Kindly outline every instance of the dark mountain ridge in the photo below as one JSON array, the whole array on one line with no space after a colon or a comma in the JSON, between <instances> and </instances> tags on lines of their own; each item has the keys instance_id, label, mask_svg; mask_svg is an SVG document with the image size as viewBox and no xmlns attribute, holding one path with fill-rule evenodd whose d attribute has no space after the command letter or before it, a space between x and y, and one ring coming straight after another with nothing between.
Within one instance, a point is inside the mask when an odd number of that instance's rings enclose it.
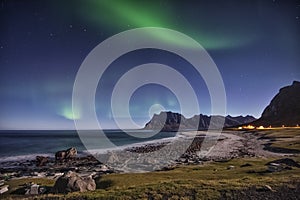
<instances>
[{"instance_id":1,"label":"dark mountain ridge","mask_svg":"<svg viewBox=\"0 0 300 200\"><path fill-rule=\"evenodd\" d=\"M170 112L162 112L159 114L155 114L149 122L145 125L144 129L148 129L166 131L172 131L192 129L194 130L198 129L199 130L204 130L209 128L211 121L211 116L203 115L202 114L193 116L194 117L188 118L184 117L183 115L178 113L174 113L169 111ZM233 117L229 115L225 117L223 116L214 116L214 123L216 124L211 124L211 127L220 127L216 125L219 124L223 121L224 121L224 127L228 127L237 126L241 124L244 124L252 122L257 119L252 116L246 115L248 116L239 116Z\"/></svg>"}]
</instances>

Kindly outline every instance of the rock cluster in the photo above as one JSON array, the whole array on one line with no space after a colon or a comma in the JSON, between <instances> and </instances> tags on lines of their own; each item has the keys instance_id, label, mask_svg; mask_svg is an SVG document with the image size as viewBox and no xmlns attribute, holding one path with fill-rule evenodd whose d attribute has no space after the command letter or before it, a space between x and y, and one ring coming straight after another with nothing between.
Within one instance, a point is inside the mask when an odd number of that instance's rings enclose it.
<instances>
[{"instance_id":1,"label":"rock cluster","mask_svg":"<svg viewBox=\"0 0 300 200\"><path fill-rule=\"evenodd\" d=\"M4 180L8 180L12 178L27 177L52 177L54 178L62 175L63 173L71 170L83 176L88 175L99 176L102 174L113 173L114 170L105 165L92 156L88 154L87 156L73 157L69 159L60 160L58 161L53 158L50 158L41 156L37 156L36 160L18 161L9 161L0 163L0 179Z\"/></svg>"},{"instance_id":2,"label":"rock cluster","mask_svg":"<svg viewBox=\"0 0 300 200\"><path fill-rule=\"evenodd\" d=\"M163 143L155 144L147 144L143 146L132 147L125 149L126 151L138 153L147 153L156 151L160 149L169 143L167 142L161 142Z\"/></svg>"}]
</instances>

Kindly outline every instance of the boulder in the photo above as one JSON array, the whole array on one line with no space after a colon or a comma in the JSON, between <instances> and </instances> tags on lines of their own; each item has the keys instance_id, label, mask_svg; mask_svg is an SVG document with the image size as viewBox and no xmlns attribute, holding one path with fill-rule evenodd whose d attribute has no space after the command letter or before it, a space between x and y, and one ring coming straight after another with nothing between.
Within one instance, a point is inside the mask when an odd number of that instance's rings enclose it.
<instances>
[{"instance_id":1,"label":"boulder","mask_svg":"<svg viewBox=\"0 0 300 200\"><path fill-rule=\"evenodd\" d=\"M39 194L39 185L35 184L33 184L33 186L32 184L28 190L27 190L25 194L30 195L28 194L32 195L36 195Z\"/></svg>"},{"instance_id":2,"label":"boulder","mask_svg":"<svg viewBox=\"0 0 300 200\"><path fill-rule=\"evenodd\" d=\"M32 183L33 184L30 184L26 190L25 195L35 195L42 194L46 192L46 188L45 187L41 187L40 185Z\"/></svg>"},{"instance_id":3,"label":"boulder","mask_svg":"<svg viewBox=\"0 0 300 200\"><path fill-rule=\"evenodd\" d=\"M65 173L63 173L65 174L57 179L53 188L53 192L56 193L65 193L78 191L81 192L89 191L93 191L96 189L96 185L94 180L93 180L91 176L86 177L82 177L77 174L77 173L70 171Z\"/></svg>"},{"instance_id":4,"label":"boulder","mask_svg":"<svg viewBox=\"0 0 300 200\"><path fill-rule=\"evenodd\" d=\"M2 185L4 186L0 186L0 194L2 194L8 191L9 185Z\"/></svg>"},{"instance_id":5,"label":"boulder","mask_svg":"<svg viewBox=\"0 0 300 200\"><path fill-rule=\"evenodd\" d=\"M48 157L40 156L36 156L36 166L38 167L45 166L45 163L46 165L49 161L49 158Z\"/></svg>"},{"instance_id":6,"label":"boulder","mask_svg":"<svg viewBox=\"0 0 300 200\"><path fill-rule=\"evenodd\" d=\"M268 167L267 171L272 172L279 172L283 170L285 168L280 164L274 163L270 163L266 166Z\"/></svg>"},{"instance_id":7,"label":"boulder","mask_svg":"<svg viewBox=\"0 0 300 200\"><path fill-rule=\"evenodd\" d=\"M73 148L70 148L66 150L59 151L55 153L55 159L58 160L64 160L76 157L77 153L77 151L75 147L71 147Z\"/></svg>"},{"instance_id":8,"label":"boulder","mask_svg":"<svg viewBox=\"0 0 300 200\"><path fill-rule=\"evenodd\" d=\"M256 191L261 192L276 192L276 190L274 190L271 186L267 185L263 185L265 186L260 186L256 188Z\"/></svg>"},{"instance_id":9,"label":"boulder","mask_svg":"<svg viewBox=\"0 0 300 200\"><path fill-rule=\"evenodd\" d=\"M227 170L230 170L235 168L235 166L231 165L230 164L227 168Z\"/></svg>"}]
</instances>

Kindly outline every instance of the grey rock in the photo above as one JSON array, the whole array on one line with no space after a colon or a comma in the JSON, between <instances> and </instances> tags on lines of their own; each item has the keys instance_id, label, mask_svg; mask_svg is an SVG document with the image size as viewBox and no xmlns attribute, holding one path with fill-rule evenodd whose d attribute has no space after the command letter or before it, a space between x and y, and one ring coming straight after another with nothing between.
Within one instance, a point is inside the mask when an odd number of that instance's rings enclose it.
<instances>
[{"instance_id":1,"label":"grey rock","mask_svg":"<svg viewBox=\"0 0 300 200\"><path fill-rule=\"evenodd\" d=\"M230 164L227 168L227 170L230 170L235 168L235 166L231 165Z\"/></svg>"},{"instance_id":2,"label":"grey rock","mask_svg":"<svg viewBox=\"0 0 300 200\"><path fill-rule=\"evenodd\" d=\"M28 195L35 195L39 194L39 185L35 184L33 184L33 186L32 184L28 190L27 190L25 194Z\"/></svg>"},{"instance_id":3,"label":"grey rock","mask_svg":"<svg viewBox=\"0 0 300 200\"><path fill-rule=\"evenodd\" d=\"M46 192L46 188L45 187L41 187L41 186L37 184L31 183L26 190L25 195L35 195L42 194Z\"/></svg>"},{"instance_id":4,"label":"grey rock","mask_svg":"<svg viewBox=\"0 0 300 200\"><path fill-rule=\"evenodd\" d=\"M92 191L96 189L96 185L94 180L93 180L91 176L86 177L82 177L77 174L77 173L70 171L68 172L67 172L62 176L57 179L53 188L53 192L56 193L65 193L79 191L79 192Z\"/></svg>"},{"instance_id":5,"label":"grey rock","mask_svg":"<svg viewBox=\"0 0 300 200\"><path fill-rule=\"evenodd\" d=\"M76 157L77 153L77 151L75 147L71 147L73 148L69 148L69 149L56 152L55 157L56 160L63 160L72 158Z\"/></svg>"},{"instance_id":6,"label":"grey rock","mask_svg":"<svg viewBox=\"0 0 300 200\"><path fill-rule=\"evenodd\" d=\"M8 191L9 185L2 185L4 186L0 186L0 194L2 194Z\"/></svg>"},{"instance_id":7,"label":"grey rock","mask_svg":"<svg viewBox=\"0 0 300 200\"><path fill-rule=\"evenodd\" d=\"M49 158L48 157L40 156L36 156L36 166L41 167L41 166L45 166L49 161Z\"/></svg>"},{"instance_id":8,"label":"grey rock","mask_svg":"<svg viewBox=\"0 0 300 200\"><path fill-rule=\"evenodd\" d=\"M270 163L266 166L268 167L267 171L272 172L279 172L283 170L285 168L280 164L274 163Z\"/></svg>"}]
</instances>

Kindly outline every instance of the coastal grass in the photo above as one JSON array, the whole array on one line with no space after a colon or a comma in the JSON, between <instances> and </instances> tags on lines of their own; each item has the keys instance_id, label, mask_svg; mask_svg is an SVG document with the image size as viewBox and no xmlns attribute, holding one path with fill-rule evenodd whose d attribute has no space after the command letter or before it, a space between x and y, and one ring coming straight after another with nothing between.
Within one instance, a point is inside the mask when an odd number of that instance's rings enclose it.
<instances>
[{"instance_id":1,"label":"coastal grass","mask_svg":"<svg viewBox=\"0 0 300 200\"><path fill-rule=\"evenodd\" d=\"M224 191L245 189L252 186L261 187L268 185L273 188L284 184L293 187L292 183L296 181L300 182L300 169L294 167L290 170L272 173L267 173L267 167L265 164L277 158L240 158L231 160L227 162L212 162L201 165L191 165L181 166L169 171L163 171L143 173L114 174L104 175L96 180L97 186L97 190L92 192L61 194L47 194L33 197L37 199L128 199L184 199L183 196L187 199L218 199ZM18 199L19 198L24 198L24 195L19 195L12 193L25 183L34 182L44 186L53 186L55 180L45 179L18 179L6 182L11 186L10 195L6 195L6 198ZM291 157L295 160L299 161L299 157Z\"/></svg>"},{"instance_id":2,"label":"coastal grass","mask_svg":"<svg viewBox=\"0 0 300 200\"><path fill-rule=\"evenodd\" d=\"M291 150L298 151L300 154L300 129L298 128L287 128L285 129L263 130L255 131L257 134L263 137L266 137L272 140L271 148L272 147L273 147Z\"/></svg>"}]
</instances>

